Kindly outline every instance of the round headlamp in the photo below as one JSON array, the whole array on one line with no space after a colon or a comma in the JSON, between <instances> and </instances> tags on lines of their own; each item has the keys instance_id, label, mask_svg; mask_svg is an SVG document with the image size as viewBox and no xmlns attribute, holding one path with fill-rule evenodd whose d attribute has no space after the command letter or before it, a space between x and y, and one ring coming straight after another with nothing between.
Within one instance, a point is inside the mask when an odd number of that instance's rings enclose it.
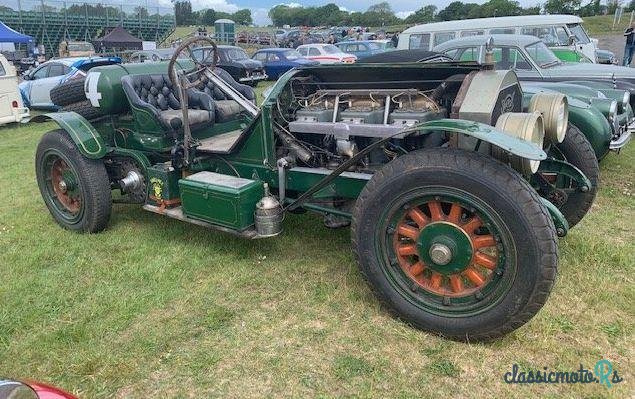
<instances>
[{"instance_id":1,"label":"round headlamp","mask_svg":"<svg viewBox=\"0 0 635 399\"><path fill-rule=\"evenodd\" d=\"M567 97L560 93L550 93L542 92L536 94L531 98L528 110L531 113L537 112L541 114L543 118L545 135L547 140L552 143L562 143L566 134L568 122L568 104Z\"/></svg>"},{"instance_id":2,"label":"round headlamp","mask_svg":"<svg viewBox=\"0 0 635 399\"><path fill-rule=\"evenodd\" d=\"M506 113L500 116L496 123L496 128L505 132L511 136L521 139L534 144L542 149L545 133L542 114L537 113ZM540 160L530 160L507 152L496 146L492 146L492 155L496 158L503 162L508 163L516 170L526 176L536 173L540 164Z\"/></svg>"}]
</instances>

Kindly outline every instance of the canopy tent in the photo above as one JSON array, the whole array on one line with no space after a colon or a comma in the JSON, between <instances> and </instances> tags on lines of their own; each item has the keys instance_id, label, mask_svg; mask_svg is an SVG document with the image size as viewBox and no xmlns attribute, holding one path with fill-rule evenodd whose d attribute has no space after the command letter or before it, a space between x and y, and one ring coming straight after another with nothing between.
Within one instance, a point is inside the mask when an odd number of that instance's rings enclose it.
<instances>
[{"instance_id":1,"label":"canopy tent","mask_svg":"<svg viewBox=\"0 0 635 399\"><path fill-rule=\"evenodd\" d=\"M6 25L0 21L0 43L23 43L32 44L34 41L33 37L19 33Z\"/></svg>"},{"instance_id":2,"label":"canopy tent","mask_svg":"<svg viewBox=\"0 0 635 399\"><path fill-rule=\"evenodd\" d=\"M96 39L93 43L98 52L101 48L110 49L118 49L141 50L143 46L142 40L133 36L122 27L116 27L107 34L100 38Z\"/></svg>"}]
</instances>

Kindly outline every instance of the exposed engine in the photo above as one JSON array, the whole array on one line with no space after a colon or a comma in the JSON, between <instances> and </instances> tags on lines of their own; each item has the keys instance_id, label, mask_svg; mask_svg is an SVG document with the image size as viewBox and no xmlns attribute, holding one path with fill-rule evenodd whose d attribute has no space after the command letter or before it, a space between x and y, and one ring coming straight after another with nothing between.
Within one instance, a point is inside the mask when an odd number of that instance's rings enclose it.
<instances>
[{"instance_id":1,"label":"exposed engine","mask_svg":"<svg viewBox=\"0 0 635 399\"><path fill-rule=\"evenodd\" d=\"M401 153L431 145L439 145L444 141L440 134L405 138L397 134L420 122L449 117L448 110L452 100L446 96L448 85L443 83L432 89L425 90L413 88L367 89L354 88L350 89L335 89L316 81L311 77L300 77L292 80L278 98L274 124L278 132L278 136L284 144L283 149L289 150L295 158L308 166L334 168L357 154L359 150L380 139L390 136L396 135L389 145L368 154L356 165L352 166L351 170L361 171L378 167ZM459 85L455 85L455 93Z\"/></svg>"},{"instance_id":2,"label":"exposed engine","mask_svg":"<svg viewBox=\"0 0 635 399\"><path fill-rule=\"evenodd\" d=\"M516 76L508 71L473 71L465 73L441 76L437 79L405 80L377 81L372 84L347 81L326 82L313 75L300 75L291 79L277 98L274 108L274 126L280 142L278 158L289 157L296 163L314 167L336 168L373 142L390 137L388 144L370 152L350 167L351 171L372 172L401 153L405 153L416 149L445 145L451 137L442 131L429 134L405 134L413 125L437 119L450 118L466 119L494 126L502 114L521 111L522 92ZM479 145L475 139L460 137L452 145L473 150ZM484 145L479 151L491 152L489 145Z\"/></svg>"}]
</instances>

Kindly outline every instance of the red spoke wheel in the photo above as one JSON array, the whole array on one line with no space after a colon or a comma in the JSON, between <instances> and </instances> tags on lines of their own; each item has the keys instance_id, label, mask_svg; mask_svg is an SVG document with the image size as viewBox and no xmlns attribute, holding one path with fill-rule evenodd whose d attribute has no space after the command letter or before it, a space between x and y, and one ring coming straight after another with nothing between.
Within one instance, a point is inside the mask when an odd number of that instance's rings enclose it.
<instances>
[{"instance_id":1,"label":"red spoke wheel","mask_svg":"<svg viewBox=\"0 0 635 399\"><path fill-rule=\"evenodd\" d=\"M436 148L416 151L399 157L379 170L367 184L358 198L353 212L352 238L360 269L380 300L401 318L420 328L459 340L487 340L502 336L527 322L544 305L554 281L557 265L556 232L548 212L536 192L518 173L488 156L460 150Z\"/></svg>"},{"instance_id":2,"label":"red spoke wheel","mask_svg":"<svg viewBox=\"0 0 635 399\"><path fill-rule=\"evenodd\" d=\"M102 160L89 159L83 156L65 131L61 130L56 130L43 135L36 152L36 174L39 188L43 199L51 214L58 224L70 230L86 232L97 232L103 230L106 226L110 215L111 205L111 195L109 178Z\"/></svg>"}]
</instances>

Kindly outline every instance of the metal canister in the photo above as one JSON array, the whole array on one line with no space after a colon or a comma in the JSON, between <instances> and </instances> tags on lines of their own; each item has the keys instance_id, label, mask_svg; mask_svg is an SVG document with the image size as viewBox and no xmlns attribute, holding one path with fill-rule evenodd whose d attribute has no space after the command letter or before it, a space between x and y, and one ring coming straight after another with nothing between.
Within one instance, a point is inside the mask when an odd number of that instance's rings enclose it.
<instances>
[{"instance_id":1,"label":"metal canister","mask_svg":"<svg viewBox=\"0 0 635 399\"><path fill-rule=\"evenodd\" d=\"M269 237L279 235L282 231L282 224L284 217L284 211L278 200L270 194L268 184L264 183L264 195L262 199L260 199L256 205L254 220L256 229L259 237Z\"/></svg>"}]
</instances>

